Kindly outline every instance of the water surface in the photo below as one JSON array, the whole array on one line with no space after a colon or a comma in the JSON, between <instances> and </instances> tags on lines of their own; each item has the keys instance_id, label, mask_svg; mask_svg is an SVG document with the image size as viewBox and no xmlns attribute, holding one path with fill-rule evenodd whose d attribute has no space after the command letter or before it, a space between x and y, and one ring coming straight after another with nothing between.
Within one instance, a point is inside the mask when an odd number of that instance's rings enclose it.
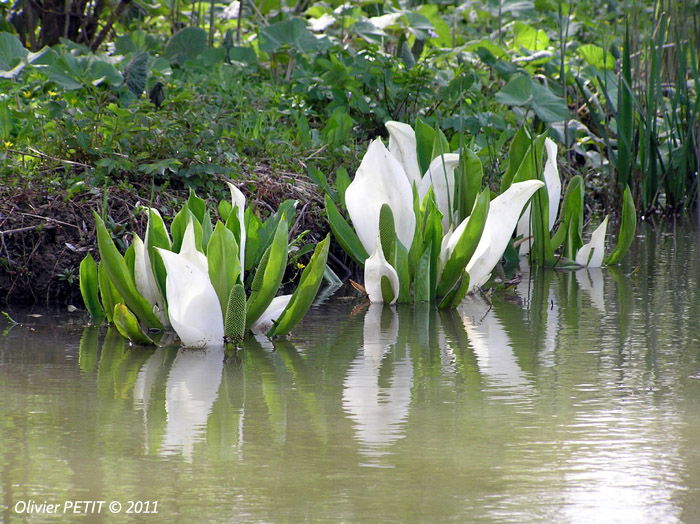
<instances>
[{"instance_id":1,"label":"water surface","mask_svg":"<svg viewBox=\"0 0 700 524\"><path fill-rule=\"evenodd\" d=\"M139 518L161 522L631 522L700 522L700 260L697 228L641 228L629 263L617 269L523 273L520 284L491 300L471 299L456 312L437 312L426 306L389 308L359 306L357 300L335 299L314 309L288 341L249 340L239 352L132 348L110 330L82 327L83 317L42 311L9 311L23 325L0 324L0 399L0 516L9 523L29 519L13 511L18 501L57 502L72 500L158 501L158 514ZM138 516L102 511L79 521L130 521ZM65 515L32 514L32 522L67 521Z\"/></svg>"}]
</instances>

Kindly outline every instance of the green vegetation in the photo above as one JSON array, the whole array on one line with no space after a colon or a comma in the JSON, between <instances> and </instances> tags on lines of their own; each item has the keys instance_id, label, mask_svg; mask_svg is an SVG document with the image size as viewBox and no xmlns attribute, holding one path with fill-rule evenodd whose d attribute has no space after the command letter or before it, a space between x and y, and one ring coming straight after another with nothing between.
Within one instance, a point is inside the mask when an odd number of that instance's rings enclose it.
<instances>
[{"instance_id":1,"label":"green vegetation","mask_svg":"<svg viewBox=\"0 0 700 524\"><path fill-rule=\"evenodd\" d=\"M259 172L274 180L337 173L324 182L327 195L347 187L369 141L385 133L383 124L392 120L444 131L445 152L465 151L482 166L482 186L503 191L510 185L521 151L509 147L526 128L559 144L562 186L583 189L584 202L573 207L621 214L623 201L634 205L641 216L690 208L697 202L700 149L700 69L698 62L700 5L693 1L650 0L644 1L482 0L456 5L452 2L425 3L409 0L351 2L330 1L264 0L225 3L190 1L145 3L141 1L33 3L21 0L0 3L0 179L9 187L48 188L66 198L95 193L93 200L101 198L100 187L136 188L142 196L190 188L215 199L222 198L221 177L252 182L244 190L254 192ZM583 244L583 216L562 204L560 235L552 237L572 261ZM534 255L550 266L552 251L533 230ZM420 169L425 172L431 151L422 151ZM353 259L363 254L344 246Z\"/></svg>"},{"instance_id":2,"label":"green vegetation","mask_svg":"<svg viewBox=\"0 0 700 524\"><path fill-rule=\"evenodd\" d=\"M219 206L221 215L214 227L204 201L192 192L185 205L172 221L169 232L158 211L151 208L144 242L136 233L132 243L122 256L111 238L103 220L95 213L100 260L98 265L89 253L80 264L80 287L84 302L93 321L100 323L106 317L122 336L137 344L154 344L146 330L160 330L171 325L185 346L223 345L224 340L238 344L247 330L272 336L288 334L309 309L324 277L330 241L328 237L316 246L309 262L300 275L299 284L291 295L276 296L283 282L289 253L300 238L288 246L289 226L287 214L294 219L293 202L264 222L245 207L245 197L230 183L232 202L222 201ZM253 277L245 278L245 269L254 268Z\"/></svg>"}]
</instances>

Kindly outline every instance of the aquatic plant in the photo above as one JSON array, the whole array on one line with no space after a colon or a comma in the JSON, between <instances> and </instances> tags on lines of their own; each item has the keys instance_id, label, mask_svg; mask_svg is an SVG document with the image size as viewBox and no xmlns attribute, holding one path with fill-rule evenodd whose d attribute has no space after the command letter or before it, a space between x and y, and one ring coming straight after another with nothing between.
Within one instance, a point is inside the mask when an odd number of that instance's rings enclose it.
<instances>
[{"instance_id":1,"label":"aquatic plant","mask_svg":"<svg viewBox=\"0 0 700 524\"><path fill-rule=\"evenodd\" d=\"M316 246L300 277L298 285L291 295L276 296L281 286L288 260L288 212L292 212L295 203L288 201L282 204L279 211L263 222L245 207L245 198L238 188L230 183L231 203L224 201L219 204L220 220L213 226L206 203L192 192L187 202L174 218L169 231L157 210L148 209L148 224L143 241L137 234L123 256L118 250L101 217L95 213L100 261L98 265L89 253L80 265L80 289L87 309L94 322L101 322L105 317L123 336L136 343L154 343L147 330L172 327L186 347L200 347L240 341L248 330L273 336L288 334L311 306L323 278L330 241L329 236ZM244 280L244 270L256 267L252 279Z\"/></svg>"},{"instance_id":2,"label":"aquatic plant","mask_svg":"<svg viewBox=\"0 0 700 524\"><path fill-rule=\"evenodd\" d=\"M351 183L337 185L342 195L327 191L326 206L330 226L342 247L364 267L364 286L372 303L383 303L433 301L443 308L455 308L467 292L484 284L506 249L521 213L530 198L544 183L535 177L513 184L492 201L489 189L481 190L482 166L474 153L465 150L461 155L448 152L449 146L444 135L419 121L415 129L401 122L388 122L386 126L390 135L389 150L378 137L370 145ZM344 220L334 199L346 207L353 228Z\"/></svg>"},{"instance_id":3,"label":"aquatic plant","mask_svg":"<svg viewBox=\"0 0 700 524\"><path fill-rule=\"evenodd\" d=\"M608 257L604 256L608 217L606 216L596 230L592 233L590 241L584 245L583 238L584 210L584 181L580 175L573 176L567 186L566 192L560 206L561 184L557 164L557 145L544 135L534 136L525 128L521 128L511 142L508 163L501 185L502 190L514 182L535 178L543 181L545 187L535 193L532 204L526 210L518 223L517 234L520 239L520 255L529 255L533 264L548 267L576 267L580 266L597 267L619 263L630 247L636 228L636 211L629 187L623 192L620 227L616 247ZM547 158L543 169L539 169L545 149Z\"/></svg>"}]
</instances>

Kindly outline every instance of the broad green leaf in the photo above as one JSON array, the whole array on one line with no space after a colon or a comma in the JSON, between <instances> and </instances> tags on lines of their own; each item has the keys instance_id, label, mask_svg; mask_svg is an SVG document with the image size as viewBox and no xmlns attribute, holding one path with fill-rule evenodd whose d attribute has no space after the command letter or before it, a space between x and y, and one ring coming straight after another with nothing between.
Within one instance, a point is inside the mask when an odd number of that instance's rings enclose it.
<instances>
[{"instance_id":1,"label":"broad green leaf","mask_svg":"<svg viewBox=\"0 0 700 524\"><path fill-rule=\"evenodd\" d=\"M509 147L508 163L504 174L501 181L500 191L503 192L511 185L515 175L531 145L533 139L531 134L527 128L523 126L518 130L513 138Z\"/></svg>"},{"instance_id":2,"label":"broad green leaf","mask_svg":"<svg viewBox=\"0 0 700 524\"><path fill-rule=\"evenodd\" d=\"M583 244L583 239L582 239L584 211L583 207L584 199L584 184L581 175L576 175L569 181L563 202L562 211L562 219L558 229L552 239L552 248L556 249L563 244L563 256L574 261L577 252Z\"/></svg>"},{"instance_id":3,"label":"broad green leaf","mask_svg":"<svg viewBox=\"0 0 700 524\"><path fill-rule=\"evenodd\" d=\"M326 212L331 230L334 236L344 251L360 265L363 265L368 256L357 235L353 229L343 217L330 197L325 195Z\"/></svg>"},{"instance_id":4,"label":"broad green leaf","mask_svg":"<svg viewBox=\"0 0 700 524\"><path fill-rule=\"evenodd\" d=\"M431 161L439 156L450 152L450 148L449 143L447 139L442 130L438 129L435 132L432 150L431 155Z\"/></svg>"},{"instance_id":5,"label":"broad green leaf","mask_svg":"<svg viewBox=\"0 0 700 524\"><path fill-rule=\"evenodd\" d=\"M147 300L138 292L132 274L128 269L126 263L114 244L102 220L97 213L93 213L96 222L98 245L101 259L112 283L124 300L128 308L149 328L161 328L162 326Z\"/></svg>"},{"instance_id":6,"label":"broad green leaf","mask_svg":"<svg viewBox=\"0 0 700 524\"><path fill-rule=\"evenodd\" d=\"M593 44L584 44L578 47L577 52L587 63L601 70L614 70L616 61L612 54L601 47Z\"/></svg>"},{"instance_id":7,"label":"broad green leaf","mask_svg":"<svg viewBox=\"0 0 700 524\"><path fill-rule=\"evenodd\" d=\"M101 305L99 301L98 292L99 287L97 266L92 256L88 253L81 262L79 268L79 285L82 297L87 310L90 315L92 320L96 322L101 322L105 316Z\"/></svg>"},{"instance_id":8,"label":"broad green leaf","mask_svg":"<svg viewBox=\"0 0 700 524\"><path fill-rule=\"evenodd\" d=\"M207 34L205 30L197 27L188 27L179 31L172 36L166 45L163 54L171 63L176 64L183 65L185 61L195 59L208 48L207 41Z\"/></svg>"},{"instance_id":9,"label":"broad green leaf","mask_svg":"<svg viewBox=\"0 0 700 524\"><path fill-rule=\"evenodd\" d=\"M444 297L443 296L438 305L438 309L454 309L461 303L469 289L469 284L470 280L469 275L465 270L452 289L448 291Z\"/></svg>"},{"instance_id":10,"label":"broad green leaf","mask_svg":"<svg viewBox=\"0 0 700 524\"><path fill-rule=\"evenodd\" d=\"M9 71L19 64L29 53L21 43L18 37L7 32L0 32L0 71Z\"/></svg>"},{"instance_id":11,"label":"broad green leaf","mask_svg":"<svg viewBox=\"0 0 700 524\"><path fill-rule=\"evenodd\" d=\"M523 48L530 51L538 51L545 50L549 46L550 40L545 31L541 29L537 29L527 24L520 22L515 22L513 26L514 35L513 46L516 50Z\"/></svg>"},{"instance_id":12,"label":"broad green leaf","mask_svg":"<svg viewBox=\"0 0 700 524\"><path fill-rule=\"evenodd\" d=\"M196 239L198 249L205 253L213 230L211 223L211 217L206 205L206 201L196 196L195 192L190 188L190 194L187 202L187 206L201 226L201 230L202 234L200 239Z\"/></svg>"},{"instance_id":13,"label":"broad green leaf","mask_svg":"<svg viewBox=\"0 0 700 524\"><path fill-rule=\"evenodd\" d=\"M277 321L268 332L268 336L284 335L290 332L301 320L313 303L323 278L329 250L330 236L326 236L324 240L317 245L312 256L301 275L299 283L286 307Z\"/></svg>"},{"instance_id":14,"label":"broad green leaf","mask_svg":"<svg viewBox=\"0 0 700 524\"><path fill-rule=\"evenodd\" d=\"M422 174L426 172L432 160L433 145L435 138L435 130L420 118L417 118L415 128L417 147L417 154L420 172Z\"/></svg>"},{"instance_id":15,"label":"broad green leaf","mask_svg":"<svg viewBox=\"0 0 700 524\"><path fill-rule=\"evenodd\" d=\"M132 343L142 345L154 345L154 341L142 331L135 315L128 309L126 305L120 303L115 306L113 317L114 324L118 332L124 337L130 340Z\"/></svg>"},{"instance_id":16,"label":"broad green leaf","mask_svg":"<svg viewBox=\"0 0 700 524\"><path fill-rule=\"evenodd\" d=\"M286 218L280 220L272 242L263 258L264 262L257 269L251 288L251 293L247 305L246 327L248 328L259 318L269 305L280 287L286 267L288 253L287 248L288 226Z\"/></svg>"},{"instance_id":17,"label":"broad green leaf","mask_svg":"<svg viewBox=\"0 0 700 524\"><path fill-rule=\"evenodd\" d=\"M521 74L510 80L494 97L496 102L507 105L522 106L527 105L531 102L533 94L533 85L534 83L529 75Z\"/></svg>"},{"instance_id":18,"label":"broad green leaf","mask_svg":"<svg viewBox=\"0 0 700 524\"><path fill-rule=\"evenodd\" d=\"M221 200L218 205L219 216L222 222L226 223L233 209L232 203L228 200Z\"/></svg>"},{"instance_id":19,"label":"broad green leaf","mask_svg":"<svg viewBox=\"0 0 700 524\"><path fill-rule=\"evenodd\" d=\"M209 277L219 300L222 310L223 317L226 318L228 301L232 289L237 282L241 271L238 247L233 234L220 220L216 225L208 246L207 254Z\"/></svg>"},{"instance_id":20,"label":"broad green leaf","mask_svg":"<svg viewBox=\"0 0 700 524\"><path fill-rule=\"evenodd\" d=\"M245 333L246 319L246 297L244 288L242 284L235 284L231 289L228 299L225 317L224 333L227 341L236 344L240 342L244 337Z\"/></svg>"},{"instance_id":21,"label":"broad green leaf","mask_svg":"<svg viewBox=\"0 0 700 524\"><path fill-rule=\"evenodd\" d=\"M472 150L465 148L460 154L460 167L458 172L462 175L458 178L459 186L458 193L460 197L459 207L460 211L460 219L466 218L473 208L476 200L481 190L483 177L483 167L480 159Z\"/></svg>"},{"instance_id":22,"label":"broad green leaf","mask_svg":"<svg viewBox=\"0 0 700 524\"><path fill-rule=\"evenodd\" d=\"M626 186L623 196L623 204L620 229L618 236L617 244L614 250L606 260L606 265L618 265L629 249L634 239L636 228L637 217L634 203L629 186Z\"/></svg>"},{"instance_id":23,"label":"broad green leaf","mask_svg":"<svg viewBox=\"0 0 700 524\"><path fill-rule=\"evenodd\" d=\"M259 32L260 46L260 50L267 53L279 51L283 47L289 47L301 53L306 53L325 50L331 43L326 39L317 39L308 29L305 21L299 18L294 17L280 22L274 23L262 28Z\"/></svg>"},{"instance_id":24,"label":"broad green leaf","mask_svg":"<svg viewBox=\"0 0 700 524\"><path fill-rule=\"evenodd\" d=\"M117 303L123 302L123 300L119 293L112 283L103 262L98 263L98 279L100 296L103 309L109 323L113 323L113 316L114 308Z\"/></svg>"},{"instance_id":25,"label":"broad green leaf","mask_svg":"<svg viewBox=\"0 0 700 524\"><path fill-rule=\"evenodd\" d=\"M446 296L450 290L454 287L465 273L465 269L476 249L480 240L488 214L490 203L490 192L487 188L479 194L477 201L464 228L459 227L452 235L459 235L456 241L448 244L453 244L452 251L441 274L436 294L438 298Z\"/></svg>"},{"instance_id":26,"label":"broad green leaf","mask_svg":"<svg viewBox=\"0 0 700 524\"><path fill-rule=\"evenodd\" d=\"M149 208L149 221L146 234L145 243L155 280L162 297L165 299L166 295L166 290L165 283L167 275L164 265L161 258L157 253L156 248L161 248L171 250L171 243L167 228L160 214Z\"/></svg>"},{"instance_id":27,"label":"broad green leaf","mask_svg":"<svg viewBox=\"0 0 700 524\"><path fill-rule=\"evenodd\" d=\"M347 171L344 167L340 166L336 172L335 186L337 191L339 202L345 202L345 192L351 181Z\"/></svg>"},{"instance_id":28,"label":"broad green leaf","mask_svg":"<svg viewBox=\"0 0 700 524\"><path fill-rule=\"evenodd\" d=\"M548 87L542 85L533 81L532 90L533 97L530 105L542 122L549 123L569 120L571 116L566 103L564 99L555 95Z\"/></svg>"}]
</instances>

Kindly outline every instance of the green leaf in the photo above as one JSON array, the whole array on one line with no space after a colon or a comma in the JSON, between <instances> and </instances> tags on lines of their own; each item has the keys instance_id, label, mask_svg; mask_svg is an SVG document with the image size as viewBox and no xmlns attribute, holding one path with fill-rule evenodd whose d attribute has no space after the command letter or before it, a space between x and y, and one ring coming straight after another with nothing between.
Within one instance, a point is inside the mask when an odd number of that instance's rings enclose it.
<instances>
[{"instance_id":1,"label":"green leaf","mask_svg":"<svg viewBox=\"0 0 700 524\"><path fill-rule=\"evenodd\" d=\"M618 236L617 244L614 250L609 256L606 261L606 265L612 265L619 264L621 260L625 255L629 249L634 239L636 228L637 217L634 203L629 186L626 186L623 196L623 204L620 230Z\"/></svg>"},{"instance_id":2,"label":"green leaf","mask_svg":"<svg viewBox=\"0 0 700 524\"><path fill-rule=\"evenodd\" d=\"M507 105L522 106L527 105L531 102L533 94L533 82L530 76L525 74L521 74L510 80L495 96L495 101Z\"/></svg>"},{"instance_id":3,"label":"green leaf","mask_svg":"<svg viewBox=\"0 0 700 524\"><path fill-rule=\"evenodd\" d=\"M227 340L235 344L239 343L243 339L245 334L246 318L246 297L244 288L242 284L236 284L231 289L228 299L225 314L224 334Z\"/></svg>"},{"instance_id":4,"label":"green leaf","mask_svg":"<svg viewBox=\"0 0 700 524\"><path fill-rule=\"evenodd\" d=\"M207 253L209 277L219 299L224 319L227 314L227 307L231 290L239 279L241 271L238 245L232 232L221 222L217 222L216 226L210 240Z\"/></svg>"},{"instance_id":5,"label":"green leaf","mask_svg":"<svg viewBox=\"0 0 700 524\"><path fill-rule=\"evenodd\" d=\"M156 248L171 250L172 245L168 233L167 228L161 216L152 209L149 209L149 220L145 242L145 246L148 252L152 270L159 290L162 297L166 300L166 285L165 285L167 274L166 270L161 258L157 253Z\"/></svg>"},{"instance_id":6,"label":"green leaf","mask_svg":"<svg viewBox=\"0 0 700 524\"><path fill-rule=\"evenodd\" d=\"M362 244L354 230L343 217L330 197L326 194L325 201L327 218L332 232L337 241L348 255L356 261L359 265L363 265L368 256Z\"/></svg>"},{"instance_id":7,"label":"green leaf","mask_svg":"<svg viewBox=\"0 0 700 524\"><path fill-rule=\"evenodd\" d=\"M208 48L207 41L207 34L205 30L197 27L188 27L179 31L172 36L166 45L163 54L171 63L182 65L187 60L191 60L196 58Z\"/></svg>"},{"instance_id":8,"label":"green leaf","mask_svg":"<svg viewBox=\"0 0 700 524\"><path fill-rule=\"evenodd\" d=\"M435 130L420 118L417 118L415 126L416 139L417 143L417 154L420 171L421 174L426 173L432 160L433 145L435 140Z\"/></svg>"},{"instance_id":9,"label":"green leaf","mask_svg":"<svg viewBox=\"0 0 700 524\"><path fill-rule=\"evenodd\" d=\"M17 36L6 32L0 32L0 71L9 71L19 64L29 53L24 47Z\"/></svg>"},{"instance_id":10,"label":"green leaf","mask_svg":"<svg viewBox=\"0 0 700 524\"><path fill-rule=\"evenodd\" d=\"M109 323L113 323L113 316L114 308L117 303L123 302L122 297L112 283L106 269L104 264L101 261L98 265L98 282L101 301L105 315Z\"/></svg>"},{"instance_id":11,"label":"green leaf","mask_svg":"<svg viewBox=\"0 0 700 524\"><path fill-rule=\"evenodd\" d=\"M233 209L232 203L228 200L221 200L218 205L218 210L219 216L222 222L226 223Z\"/></svg>"},{"instance_id":12,"label":"green leaf","mask_svg":"<svg viewBox=\"0 0 700 524\"><path fill-rule=\"evenodd\" d=\"M569 120L571 116L566 103L564 99L553 94L550 89L533 81L532 88L532 94L533 96L531 104L532 108L540 119L545 123L549 123Z\"/></svg>"},{"instance_id":13,"label":"green leaf","mask_svg":"<svg viewBox=\"0 0 700 524\"><path fill-rule=\"evenodd\" d=\"M513 138L509 147L508 163L502 179L500 189L501 193L508 189L512 183L513 179L530 147L533 139L528 129L523 126L518 130Z\"/></svg>"},{"instance_id":14,"label":"green leaf","mask_svg":"<svg viewBox=\"0 0 700 524\"><path fill-rule=\"evenodd\" d=\"M574 261L577 252L583 244L582 234L583 228L584 210L583 206L584 202L584 184L583 179L580 175L576 175L569 181L562 205L562 217L561 222L557 231L552 238L552 248L556 249L563 244L563 256Z\"/></svg>"},{"instance_id":15,"label":"green leaf","mask_svg":"<svg viewBox=\"0 0 700 524\"><path fill-rule=\"evenodd\" d=\"M92 256L88 253L81 262L79 268L79 286L84 303L93 321L97 322L101 322L105 315L98 297L98 275L97 266Z\"/></svg>"},{"instance_id":16,"label":"green leaf","mask_svg":"<svg viewBox=\"0 0 700 524\"><path fill-rule=\"evenodd\" d=\"M438 305L438 309L454 309L461 303L469 289L470 276L465 270L457 282L453 287L440 301Z\"/></svg>"},{"instance_id":17,"label":"green leaf","mask_svg":"<svg viewBox=\"0 0 700 524\"><path fill-rule=\"evenodd\" d=\"M317 39L308 29L304 20L294 17L280 22L274 23L262 28L259 33L260 43L260 50L267 53L275 52L286 46L296 50L301 53L306 53L325 50L330 44L327 39Z\"/></svg>"},{"instance_id":18,"label":"green leaf","mask_svg":"<svg viewBox=\"0 0 700 524\"><path fill-rule=\"evenodd\" d=\"M513 46L516 50L523 48L530 51L538 51L545 50L549 46L550 40L545 31L541 29L537 29L527 24L520 22L515 22L513 26L514 35Z\"/></svg>"},{"instance_id":19,"label":"green leaf","mask_svg":"<svg viewBox=\"0 0 700 524\"><path fill-rule=\"evenodd\" d=\"M118 332L124 337L130 340L132 343L142 345L154 345L154 341L142 331L135 315L128 309L126 305L120 303L115 306L113 317L114 324Z\"/></svg>"},{"instance_id":20,"label":"green leaf","mask_svg":"<svg viewBox=\"0 0 700 524\"><path fill-rule=\"evenodd\" d=\"M438 298L446 296L464 274L466 267L474 253L481 237L487 219L490 203L490 191L486 189L479 194L467 224L459 238L442 272L436 293Z\"/></svg>"},{"instance_id":21,"label":"green leaf","mask_svg":"<svg viewBox=\"0 0 700 524\"><path fill-rule=\"evenodd\" d=\"M146 83L148 71L147 67L149 58L149 54L145 52L140 52L135 55L126 66L123 74L124 78L124 82L129 90L137 97L140 97L146 87Z\"/></svg>"},{"instance_id":22,"label":"green leaf","mask_svg":"<svg viewBox=\"0 0 700 524\"><path fill-rule=\"evenodd\" d=\"M286 219L280 220L271 244L263 257L263 262L257 269L251 288L251 292L248 302L246 325L247 329L261 316L277 293L282 281L286 267L288 253L287 248L288 224Z\"/></svg>"},{"instance_id":23,"label":"green leaf","mask_svg":"<svg viewBox=\"0 0 700 524\"><path fill-rule=\"evenodd\" d=\"M458 179L458 192L460 199L459 205L460 213L460 219L466 218L473 208L476 200L481 190L483 177L483 167L480 159L472 150L465 148L460 155L460 166L458 171L461 175Z\"/></svg>"},{"instance_id":24,"label":"green leaf","mask_svg":"<svg viewBox=\"0 0 700 524\"><path fill-rule=\"evenodd\" d=\"M337 191L339 203L345 202L345 192L347 188L350 184L351 180L346 169L342 166L336 170L335 186Z\"/></svg>"},{"instance_id":25,"label":"green leaf","mask_svg":"<svg viewBox=\"0 0 700 524\"><path fill-rule=\"evenodd\" d=\"M153 311L150 303L138 292L132 275L129 271L126 263L114 244L102 220L97 213L93 213L96 223L99 252L110 280L125 302L127 307L149 328L162 328L161 323Z\"/></svg>"},{"instance_id":26,"label":"green leaf","mask_svg":"<svg viewBox=\"0 0 700 524\"><path fill-rule=\"evenodd\" d=\"M277 321L269 331L268 336L284 335L290 332L301 320L311 306L321 284L326 266L330 243L330 236L326 236L324 240L317 245L311 258L301 275L299 283L286 307Z\"/></svg>"},{"instance_id":27,"label":"green leaf","mask_svg":"<svg viewBox=\"0 0 700 524\"><path fill-rule=\"evenodd\" d=\"M587 63L601 70L614 70L615 66L615 59L612 54L605 50L601 47L593 44L584 44L578 47L577 52Z\"/></svg>"}]
</instances>

